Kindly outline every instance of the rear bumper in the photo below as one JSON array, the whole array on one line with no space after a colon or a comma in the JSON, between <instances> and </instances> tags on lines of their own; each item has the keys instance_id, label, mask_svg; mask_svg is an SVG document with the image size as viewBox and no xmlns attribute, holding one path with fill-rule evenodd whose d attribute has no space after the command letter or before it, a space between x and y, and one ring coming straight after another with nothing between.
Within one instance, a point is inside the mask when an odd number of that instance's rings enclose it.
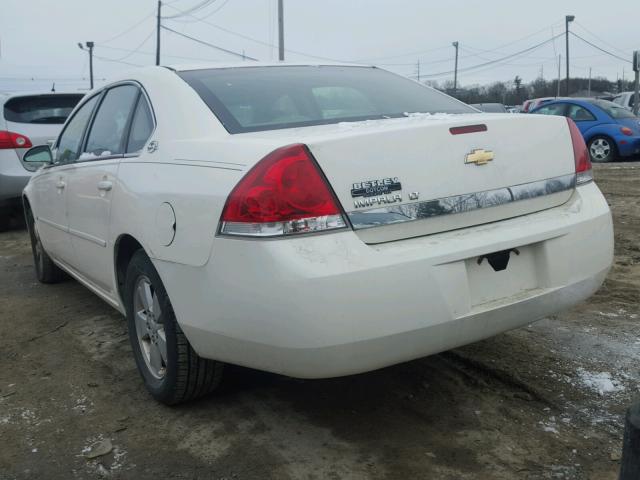
<instances>
[{"instance_id":1,"label":"rear bumper","mask_svg":"<svg viewBox=\"0 0 640 480\"><path fill-rule=\"evenodd\" d=\"M626 157L627 156L632 156L640 154L640 137L620 137L617 141L618 152L620 156Z\"/></svg>"},{"instance_id":2,"label":"rear bumper","mask_svg":"<svg viewBox=\"0 0 640 480\"><path fill-rule=\"evenodd\" d=\"M8 149L4 150L0 150L0 202L21 197L24 188L28 182L32 174L23 167L16 153L13 149Z\"/></svg>"},{"instance_id":3,"label":"rear bumper","mask_svg":"<svg viewBox=\"0 0 640 480\"><path fill-rule=\"evenodd\" d=\"M216 238L211 258L205 267L190 267L162 261L154 261L170 295L178 319L191 344L201 356L297 377L316 378L339 376L366 371L440 352L516 328L579 303L598 289L611 265L613 253L612 221L607 203L594 183L579 187L568 202L560 207L496 223L380 245L365 245L353 231L272 241L256 241ZM519 249L504 272L494 272L485 261L478 266L479 256L511 248Z\"/></svg>"}]
</instances>

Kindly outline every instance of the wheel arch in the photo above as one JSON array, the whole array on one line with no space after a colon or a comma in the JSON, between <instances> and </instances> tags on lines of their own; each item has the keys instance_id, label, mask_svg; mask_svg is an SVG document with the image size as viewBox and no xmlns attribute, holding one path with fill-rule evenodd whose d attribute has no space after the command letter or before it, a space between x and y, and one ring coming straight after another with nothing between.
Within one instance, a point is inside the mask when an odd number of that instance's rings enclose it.
<instances>
[{"instance_id":1,"label":"wheel arch","mask_svg":"<svg viewBox=\"0 0 640 480\"><path fill-rule=\"evenodd\" d=\"M126 280L126 271L130 261L134 254L139 250L144 250L148 257L148 253L141 242L131 234L125 233L118 237L114 245L114 269L117 293L121 304L124 309L124 291L123 291Z\"/></svg>"}]
</instances>

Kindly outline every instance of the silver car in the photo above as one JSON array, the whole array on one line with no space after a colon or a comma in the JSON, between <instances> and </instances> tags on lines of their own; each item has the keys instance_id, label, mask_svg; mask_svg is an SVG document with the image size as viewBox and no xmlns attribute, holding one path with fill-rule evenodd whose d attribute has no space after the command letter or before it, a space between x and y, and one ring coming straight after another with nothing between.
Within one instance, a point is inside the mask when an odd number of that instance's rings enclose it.
<instances>
[{"instance_id":1,"label":"silver car","mask_svg":"<svg viewBox=\"0 0 640 480\"><path fill-rule=\"evenodd\" d=\"M53 141L59 133L68 115L83 96L81 93L0 93L0 231L6 228L11 217L21 205L21 194L31 175L40 166L21 161L24 154L30 147Z\"/></svg>"}]
</instances>

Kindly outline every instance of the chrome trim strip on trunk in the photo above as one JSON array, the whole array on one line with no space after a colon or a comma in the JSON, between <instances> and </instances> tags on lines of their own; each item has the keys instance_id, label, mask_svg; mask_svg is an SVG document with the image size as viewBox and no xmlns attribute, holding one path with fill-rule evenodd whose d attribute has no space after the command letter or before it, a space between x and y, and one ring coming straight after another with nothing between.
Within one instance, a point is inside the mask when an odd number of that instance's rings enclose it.
<instances>
[{"instance_id":1,"label":"chrome trim strip on trunk","mask_svg":"<svg viewBox=\"0 0 640 480\"><path fill-rule=\"evenodd\" d=\"M399 205L391 205L364 210L359 210L347 212L354 229L363 229L386 225L420 220L440 216L467 212L479 209L499 206L518 201L530 199L574 189L576 185L576 174L569 174L543 180L497 189L447 197L425 201Z\"/></svg>"}]
</instances>

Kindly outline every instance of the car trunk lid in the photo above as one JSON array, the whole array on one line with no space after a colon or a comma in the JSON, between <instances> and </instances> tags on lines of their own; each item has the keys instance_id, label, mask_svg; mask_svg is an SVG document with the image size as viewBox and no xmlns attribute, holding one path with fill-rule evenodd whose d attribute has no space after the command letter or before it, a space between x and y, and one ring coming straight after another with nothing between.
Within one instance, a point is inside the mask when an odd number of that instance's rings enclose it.
<instances>
[{"instance_id":1,"label":"car trunk lid","mask_svg":"<svg viewBox=\"0 0 640 480\"><path fill-rule=\"evenodd\" d=\"M533 116L495 115L473 115L414 118L389 122L384 128L372 122L342 126L351 134L327 138L307 139L307 144L329 181L358 234L368 243L376 243L446 231L518 216L558 206L568 200L574 185L575 164L571 140L565 119ZM471 133L458 133L458 128L481 125Z\"/></svg>"},{"instance_id":2,"label":"car trunk lid","mask_svg":"<svg viewBox=\"0 0 640 480\"><path fill-rule=\"evenodd\" d=\"M237 135L251 142L269 140L269 144L305 143L321 168L358 235L367 243L380 243L452 230L523 215L561 205L569 199L575 184L575 163L572 143L566 119L561 117L503 114L411 115L405 118L378 120L259 132ZM464 133L470 125L475 131Z\"/></svg>"}]
</instances>

